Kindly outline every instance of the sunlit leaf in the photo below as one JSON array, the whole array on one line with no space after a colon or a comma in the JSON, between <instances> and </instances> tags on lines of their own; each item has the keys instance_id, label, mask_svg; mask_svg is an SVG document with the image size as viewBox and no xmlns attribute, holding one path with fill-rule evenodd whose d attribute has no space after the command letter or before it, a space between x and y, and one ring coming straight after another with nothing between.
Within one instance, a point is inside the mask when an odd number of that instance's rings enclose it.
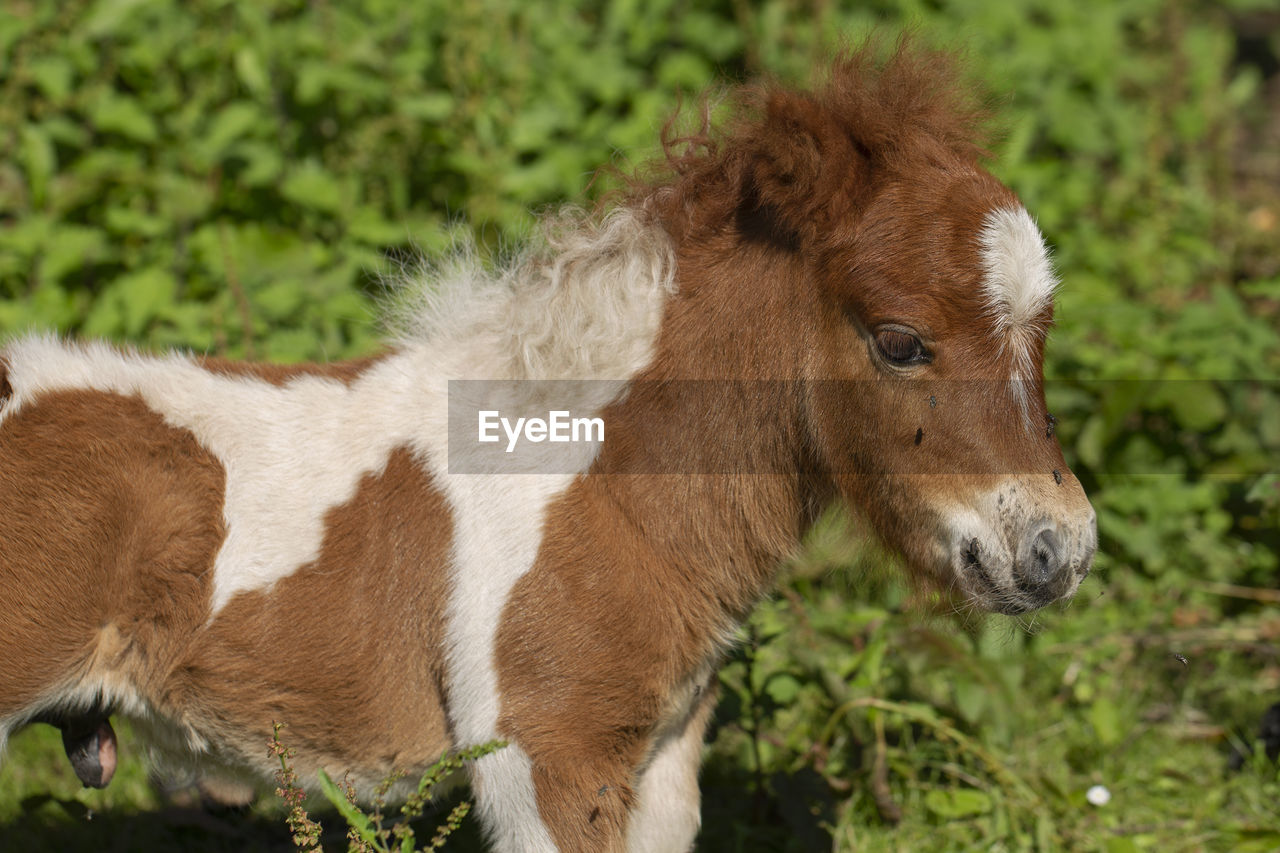
<instances>
[{"instance_id":1,"label":"sunlit leaf","mask_svg":"<svg viewBox=\"0 0 1280 853\"><path fill-rule=\"evenodd\" d=\"M106 93L101 96L91 109L91 120L100 131L119 134L136 141L146 143L154 141L157 136L157 126L154 117L144 110L134 98L114 93Z\"/></svg>"},{"instance_id":2,"label":"sunlit leaf","mask_svg":"<svg viewBox=\"0 0 1280 853\"><path fill-rule=\"evenodd\" d=\"M943 820L948 820L971 817L989 812L992 806L991 799L985 792L973 789L954 789L940 790L934 789L925 794L924 804L928 810Z\"/></svg>"}]
</instances>

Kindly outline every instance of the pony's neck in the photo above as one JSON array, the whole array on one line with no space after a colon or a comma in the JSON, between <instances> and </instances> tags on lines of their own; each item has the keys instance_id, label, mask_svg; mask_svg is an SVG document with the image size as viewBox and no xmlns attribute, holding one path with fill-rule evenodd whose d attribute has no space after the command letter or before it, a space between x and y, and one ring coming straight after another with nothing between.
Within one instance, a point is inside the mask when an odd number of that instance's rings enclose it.
<instances>
[{"instance_id":1,"label":"pony's neck","mask_svg":"<svg viewBox=\"0 0 1280 853\"><path fill-rule=\"evenodd\" d=\"M668 562L683 564L689 581L716 598L726 617L739 621L771 586L778 563L793 552L830 494L815 459L807 455L802 416L803 333L797 321L804 309L787 296L796 292L785 279L799 274L787 258L770 249L733 244L679 252L677 294L669 300L653 361L609 414L610 433L595 470L608 472L653 473L661 476L616 478L614 499L635 525L665 533L658 545ZM761 330L760 316L776 318L777 325ZM724 257L733 257L736 263L720 266Z\"/></svg>"}]
</instances>

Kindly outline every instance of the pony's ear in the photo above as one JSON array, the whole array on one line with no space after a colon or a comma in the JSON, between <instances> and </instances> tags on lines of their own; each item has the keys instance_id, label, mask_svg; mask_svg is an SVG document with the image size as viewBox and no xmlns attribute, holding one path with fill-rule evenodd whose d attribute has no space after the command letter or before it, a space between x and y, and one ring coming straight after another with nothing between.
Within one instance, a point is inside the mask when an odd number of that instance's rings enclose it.
<instances>
[{"instance_id":1,"label":"pony's ear","mask_svg":"<svg viewBox=\"0 0 1280 853\"><path fill-rule=\"evenodd\" d=\"M774 237L788 243L809 243L836 218L848 215L850 189L865 163L852 141L831 119L805 96L775 92L767 96L757 138L753 142L740 201L744 217L755 223L755 231L773 228L781 231Z\"/></svg>"}]
</instances>

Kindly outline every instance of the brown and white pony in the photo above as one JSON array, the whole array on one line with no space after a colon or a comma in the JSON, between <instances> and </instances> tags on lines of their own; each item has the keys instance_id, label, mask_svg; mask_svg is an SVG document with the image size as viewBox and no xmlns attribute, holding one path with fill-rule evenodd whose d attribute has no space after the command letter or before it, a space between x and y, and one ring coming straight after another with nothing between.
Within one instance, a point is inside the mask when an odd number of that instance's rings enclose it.
<instances>
[{"instance_id":1,"label":"brown and white pony","mask_svg":"<svg viewBox=\"0 0 1280 853\"><path fill-rule=\"evenodd\" d=\"M1014 195L980 167L970 115L939 58L902 51L882 66L857 53L837 61L821 89L805 94L770 85L741 89L729 126L669 145L667 177L636 187L613 212L552 225L543 248L496 275L462 261L436 276L413 326L378 357L351 363L278 367L22 336L0 349L0 734L37 719L61 725L81 778L104 785L114 761L108 713L133 718L162 754L206 779L267 779L272 769L265 748L273 720L286 720L300 771L349 772L365 791L396 769L418 774L445 750L501 738L511 745L476 762L471 775L482 821L495 850L688 850L699 827L698 763L717 669L730 638L821 507L839 498L860 511L913 570L972 607L1018 614L1071 596L1088 571L1096 540L1094 513L1057 444L1043 398L1041 364L1056 280L1039 231ZM516 390L554 379L577 412L602 420L605 439L547 465L474 473L485 456L476 427L449 431L450 411L489 406L452 379L495 382L513 405L535 409L556 392Z\"/></svg>"}]
</instances>

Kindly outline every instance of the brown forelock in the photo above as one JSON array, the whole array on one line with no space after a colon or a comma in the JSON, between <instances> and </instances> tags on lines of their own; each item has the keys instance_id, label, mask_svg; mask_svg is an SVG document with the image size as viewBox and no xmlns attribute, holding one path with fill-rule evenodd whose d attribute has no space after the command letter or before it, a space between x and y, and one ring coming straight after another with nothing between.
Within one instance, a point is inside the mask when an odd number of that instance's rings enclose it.
<instances>
[{"instance_id":1,"label":"brown forelock","mask_svg":"<svg viewBox=\"0 0 1280 853\"><path fill-rule=\"evenodd\" d=\"M393 353L388 352L380 354L347 361L323 363L278 364L230 360L214 356L203 355L195 357L197 364L214 374L230 377L245 377L254 378L279 386L299 377L314 377L334 379L349 384L371 367Z\"/></svg>"},{"instance_id":2,"label":"brown forelock","mask_svg":"<svg viewBox=\"0 0 1280 853\"><path fill-rule=\"evenodd\" d=\"M952 57L902 41L885 61L879 61L880 44L874 41L838 56L827 71L824 82L811 93L798 92L772 82L735 88L726 98L731 117L722 130L713 128L704 102L701 127L686 135L667 131L664 139L665 161L632 179L629 199L653 211L676 240L733 226L744 212L762 214L799 241L823 240L849 225L885 167L908 169L941 161L977 159L982 152L975 140L984 118Z\"/></svg>"},{"instance_id":3,"label":"brown forelock","mask_svg":"<svg viewBox=\"0 0 1280 853\"><path fill-rule=\"evenodd\" d=\"M225 533L221 514L225 475L219 463L186 431L169 426L138 399L92 391L65 391L40 395L0 423L0 602L0 716L26 710L85 679L117 679L144 691L164 678L187 639L207 616L212 562Z\"/></svg>"},{"instance_id":4,"label":"brown forelock","mask_svg":"<svg viewBox=\"0 0 1280 853\"><path fill-rule=\"evenodd\" d=\"M273 720L288 725L281 738L296 751L296 765L301 773L322 766L337 774L350 770L362 783L375 784L394 770L423 771L450 745L442 699L444 615L452 523L443 495L408 449L394 450L381 472L364 476L352 500L328 512L320 556L267 589L239 593L195 640L165 688L165 706L185 710L196 726L239 753L242 760L261 766Z\"/></svg>"}]
</instances>

